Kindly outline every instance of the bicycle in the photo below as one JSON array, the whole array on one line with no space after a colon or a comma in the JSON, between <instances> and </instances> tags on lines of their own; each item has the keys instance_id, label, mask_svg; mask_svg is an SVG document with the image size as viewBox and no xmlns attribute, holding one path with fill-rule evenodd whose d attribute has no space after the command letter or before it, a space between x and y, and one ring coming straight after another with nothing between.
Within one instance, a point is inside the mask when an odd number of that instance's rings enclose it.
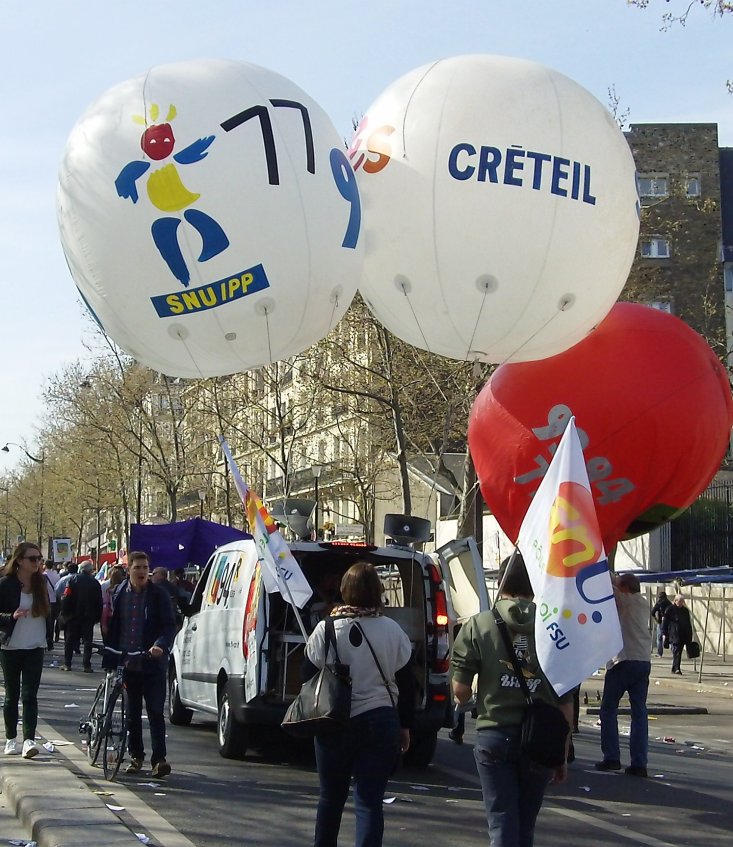
<instances>
[{"instance_id":1,"label":"bicycle","mask_svg":"<svg viewBox=\"0 0 733 847\"><path fill-rule=\"evenodd\" d=\"M98 687L93 704L86 719L79 723L79 733L87 736L87 753L92 766L97 765L100 753L103 752L102 763L105 777L109 782L115 778L123 761L127 736L126 724L127 706L127 696L123 681L125 659L137 656L146 655L146 651L127 652L105 647L106 651L118 655L120 659L116 669L107 671L105 678Z\"/></svg>"}]
</instances>

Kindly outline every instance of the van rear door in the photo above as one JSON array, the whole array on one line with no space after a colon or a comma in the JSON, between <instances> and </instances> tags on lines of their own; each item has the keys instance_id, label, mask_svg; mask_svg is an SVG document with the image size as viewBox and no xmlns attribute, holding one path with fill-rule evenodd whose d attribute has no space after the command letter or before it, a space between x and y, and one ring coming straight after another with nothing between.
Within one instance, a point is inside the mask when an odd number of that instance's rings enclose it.
<instances>
[{"instance_id":1,"label":"van rear door","mask_svg":"<svg viewBox=\"0 0 733 847\"><path fill-rule=\"evenodd\" d=\"M452 623L455 624L481 611L489 610L490 604L485 578L482 561L475 540L471 537L461 539L457 539L442 546L435 553L439 560L444 581L447 588L446 595L450 606L449 613Z\"/></svg>"}]
</instances>

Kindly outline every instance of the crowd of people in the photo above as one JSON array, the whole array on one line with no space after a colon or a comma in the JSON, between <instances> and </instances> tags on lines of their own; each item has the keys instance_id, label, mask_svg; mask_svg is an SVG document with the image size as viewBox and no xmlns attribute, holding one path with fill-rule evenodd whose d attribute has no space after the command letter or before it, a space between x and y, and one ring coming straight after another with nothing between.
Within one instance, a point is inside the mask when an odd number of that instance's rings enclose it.
<instances>
[{"instance_id":1,"label":"crowd of people","mask_svg":"<svg viewBox=\"0 0 733 847\"><path fill-rule=\"evenodd\" d=\"M5 688L3 711L6 739L3 754L33 758L39 753L36 737L38 714L38 694L46 652L53 651L63 632L63 671L71 671L75 654L81 656L82 672L93 673L92 656L101 651L103 669L117 666L117 654L104 651L105 646L128 653L141 652L144 658L126 663L125 678L129 704L128 735L131 761L127 772L134 773L141 769L145 758L142 731L142 704L144 700L150 728L152 776L162 777L171 772L166 759L164 711L168 654L195 586L180 568L171 573L165 567L156 567L151 576L147 553L130 553L127 564L113 564L102 581L92 559L57 566L45 560L38 545L25 541L17 546L5 563L0 576L0 660ZM17 741L20 705L22 709L22 745ZM94 643L95 626L99 625L103 643Z\"/></svg>"},{"instance_id":2,"label":"crowd of people","mask_svg":"<svg viewBox=\"0 0 733 847\"><path fill-rule=\"evenodd\" d=\"M96 578L93 561L70 563L63 574L45 561L38 546L24 541L12 553L0 579L0 660L5 682L5 754L32 758L39 752L35 737L38 714L37 697L45 655L64 633L64 671L71 671L74 654L82 655L82 671L93 672L94 628L99 623L104 644L102 668L115 669L122 655L139 654L125 662L124 677L128 695L128 774L141 771L145 757L142 716L144 702L149 724L152 777L166 777L172 770L167 760L164 713L168 654L194 587L179 570L172 577L162 565L151 570L148 553L130 552L127 566L113 565L102 582ZM532 847L535 824L548 784L563 781L573 757L571 735L577 729L578 689L558 698L536 661L533 592L521 555L502 563L499 592L493 609L466 619L455 637L450 663L457 718L450 738L462 742L466 712L471 710L476 720L474 756L482 789L491 843L503 847ZM320 791L316 816L315 847L336 847L340 823L353 779L357 845L382 845L384 829L382 802L388 780L409 743L416 694L410 641L397 623L382 614L383 589L374 566L359 561L338 580L334 577L318 589L332 629L321 618L306 643L303 676L315 675L329 660L329 643L339 661L351 666L352 685L351 722L336 734L316 737L315 748ZM681 594L670 601L662 591L650 613L655 626L650 645L648 604L633 573L612 577L623 642L622 651L607 663L600 713L602 759L595 766L602 772L622 769L617 715L621 697L627 692L631 704L630 762L624 773L634 777L647 777L648 728L646 703L652 654L672 648L672 672L679 675L682 652L693 640L691 617ZM533 697L555 706L565 718L565 760L549 767L528 760L522 750L521 727L526 701L521 685L512 683L511 667L533 682ZM19 705L22 701L22 746L18 742Z\"/></svg>"}]
</instances>

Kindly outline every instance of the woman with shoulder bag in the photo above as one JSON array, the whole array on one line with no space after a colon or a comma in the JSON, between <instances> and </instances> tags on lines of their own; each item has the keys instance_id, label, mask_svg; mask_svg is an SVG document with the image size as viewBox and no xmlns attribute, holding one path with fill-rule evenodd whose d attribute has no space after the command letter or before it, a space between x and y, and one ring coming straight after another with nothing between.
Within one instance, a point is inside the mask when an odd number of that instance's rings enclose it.
<instances>
[{"instance_id":1,"label":"woman with shoulder bag","mask_svg":"<svg viewBox=\"0 0 733 847\"><path fill-rule=\"evenodd\" d=\"M459 705L471 699L473 678L478 675L476 738L474 753L485 805L491 844L500 847L529 847L533 844L535 824L548 783L565 781L567 768L565 763L550 768L531 761L521 751L522 726L528 703L513 666L519 668L534 701L539 700L558 707L567 722L564 755L567 756L573 712L572 690L559 699L539 668L534 641L535 605L532 601L533 593L525 565L519 554L513 560L505 559L501 566L499 595L493 610L475 615L465 622L454 643L451 663L454 696ZM506 637L515 653L515 660L507 653ZM505 630L502 635L495 611Z\"/></svg>"},{"instance_id":2,"label":"woman with shoulder bag","mask_svg":"<svg viewBox=\"0 0 733 847\"><path fill-rule=\"evenodd\" d=\"M336 847L343 810L348 796L351 778L355 779L356 847L381 847L384 825L382 804L387 782L397 763L400 753L409 749L409 732L414 712L414 677L411 664L411 644L406 634L396 622L381 615L382 601L382 585L374 566L360 561L348 569L341 582L341 593L344 603L331 609L339 662L349 666L352 680L351 712L348 726L328 735L315 736L315 749L320 788L315 830L315 847ZM325 661L325 622L321 620L307 642L303 676L306 680L323 668Z\"/></svg>"},{"instance_id":3,"label":"woman with shoulder bag","mask_svg":"<svg viewBox=\"0 0 733 847\"><path fill-rule=\"evenodd\" d=\"M46 584L41 572L42 555L37 545L25 542L17 546L4 569L0 585L0 657L5 683L5 702L3 708L6 738L4 753L8 756L19 752L16 738L20 699L23 705L23 758L32 758L40 752L35 740L38 712L37 694L40 683L46 646L46 619L51 612Z\"/></svg>"},{"instance_id":4,"label":"woman with shoulder bag","mask_svg":"<svg viewBox=\"0 0 733 847\"><path fill-rule=\"evenodd\" d=\"M681 661L683 648L691 641L693 636L691 618L683 596L679 594L676 595L672 604L665 612L662 622L662 628L665 646L671 646L672 654L672 660L671 673L681 675Z\"/></svg>"}]
</instances>

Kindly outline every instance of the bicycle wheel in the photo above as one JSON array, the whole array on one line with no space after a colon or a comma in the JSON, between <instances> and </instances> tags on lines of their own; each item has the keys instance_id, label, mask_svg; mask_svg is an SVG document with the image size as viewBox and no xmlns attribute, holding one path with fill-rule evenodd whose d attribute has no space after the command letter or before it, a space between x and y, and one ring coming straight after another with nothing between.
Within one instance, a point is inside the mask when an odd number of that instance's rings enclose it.
<instances>
[{"instance_id":1,"label":"bicycle wheel","mask_svg":"<svg viewBox=\"0 0 733 847\"><path fill-rule=\"evenodd\" d=\"M87 745L87 754L92 765L97 763L102 735L101 730L104 717L104 704L106 681L103 681L99 686L96 693L94 702L86 720L80 724L80 732L86 735Z\"/></svg>"},{"instance_id":2,"label":"bicycle wheel","mask_svg":"<svg viewBox=\"0 0 733 847\"><path fill-rule=\"evenodd\" d=\"M127 695L123 687L119 687L112 693L106 715L103 733L103 766L105 778L110 781L116 777L123 759L127 735L126 722L126 701Z\"/></svg>"}]
</instances>

